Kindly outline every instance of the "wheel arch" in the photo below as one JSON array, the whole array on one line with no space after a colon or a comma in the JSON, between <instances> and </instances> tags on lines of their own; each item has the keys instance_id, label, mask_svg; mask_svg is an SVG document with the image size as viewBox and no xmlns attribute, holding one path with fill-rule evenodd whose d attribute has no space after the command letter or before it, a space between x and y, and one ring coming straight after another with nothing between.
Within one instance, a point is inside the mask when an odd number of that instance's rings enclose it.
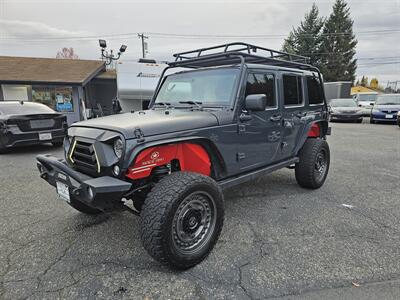
<instances>
[{"instance_id":1,"label":"wheel arch","mask_svg":"<svg viewBox=\"0 0 400 300\"><path fill-rule=\"evenodd\" d=\"M303 146L305 142L308 138L324 138L329 132L329 128L328 121L326 120L319 120L311 122L310 122L305 125L303 133L295 150L296 156L300 150ZM318 126L318 135L315 135L315 131L314 133L313 128L314 126Z\"/></svg>"},{"instance_id":2,"label":"wheel arch","mask_svg":"<svg viewBox=\"0 0 400 300\"><path fill-rule=\"evenodd\" d=\"M192 144L196 144L202 147L207 154L209 158L211 165L211 172L210 176L217 180L226 176L226 165L222 155L213 141L207 138L201 137L187 137L183 138L178 138L170 139L159 141L154 141L143 144L133 150L129 155L127 160L128 164L123 167L128 170L129 167L134 165L135 161L139 154L143 152L144 150L156 147L171 145L187 143Z\"/></svg>"}]
</instances>

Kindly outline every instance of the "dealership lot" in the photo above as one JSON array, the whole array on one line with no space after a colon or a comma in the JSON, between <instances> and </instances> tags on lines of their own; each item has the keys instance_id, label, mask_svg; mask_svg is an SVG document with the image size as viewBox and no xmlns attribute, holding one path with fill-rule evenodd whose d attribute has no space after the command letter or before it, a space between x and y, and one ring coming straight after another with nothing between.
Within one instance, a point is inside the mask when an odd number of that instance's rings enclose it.
<instances>
[{"instance_id":1,"label":"dealership lot","mask_svg":"<svg viewBox=\"0 0 400 300\"><path fill-rule=\"evenodd\" d=\"M363 124L334 123L329 143L331 147L331 170L325 185L318 191L304 190L297 185L292 170L287 169L278 171L250 184L244 184L227 192L225 196L226 217L222 235L210 257L199 265L185 272L172 271L152 260L141 246L138 231L139 219L126 212L91 217L80 214L57 199L54 189L38 177L34 157L40 153L62 154L61 150L45 146L20 149L11 154L0 156L0 201L1 205L0 232L0 298L10 299L23 298L136 298L169 298L192 299L224 298L253 299L294 295L344 287L351 287L353 283L363 285L389 281L399 287L400 266L400 128L393 125L370 125L364 120Z\"/></svg>"}]
</instances>

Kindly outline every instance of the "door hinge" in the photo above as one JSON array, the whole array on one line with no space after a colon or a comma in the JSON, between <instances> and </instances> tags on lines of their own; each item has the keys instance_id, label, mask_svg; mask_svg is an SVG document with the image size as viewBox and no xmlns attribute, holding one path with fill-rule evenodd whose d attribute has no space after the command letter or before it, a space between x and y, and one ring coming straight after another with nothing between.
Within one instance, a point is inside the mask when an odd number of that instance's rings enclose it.
<instances>
[{"instance_id":1,"label":"door hinge","mask_svg":"<svg viewBox=\"0 0 400 300\"><path fill-rule=\"evenodd\" d=\"M245 153L242 152L238 152L237 155L237 160L239 161L245 159L246 156Z\"/></svg>"},{"instance_id":2,"label":"door hinge","mask_svg":"<svg viewBox=\"0 0 400 300\"><path fill-rule=\"evenodd\" d=\"M238 124L238 133L241 134L246 132L246 125L244 124Z\"/></svg>"},{"instance_id":3,"label":"door hinge","mask_svg":"<svg viewBox=\"0 0 400 300\"><path fill-rule=\"evenodd\" d=\"M143 143L145 140L144 135L141 129L139 128L135 128L134 133L134 134L137 139L137 143Z\"/></svg>"}]
</instances>

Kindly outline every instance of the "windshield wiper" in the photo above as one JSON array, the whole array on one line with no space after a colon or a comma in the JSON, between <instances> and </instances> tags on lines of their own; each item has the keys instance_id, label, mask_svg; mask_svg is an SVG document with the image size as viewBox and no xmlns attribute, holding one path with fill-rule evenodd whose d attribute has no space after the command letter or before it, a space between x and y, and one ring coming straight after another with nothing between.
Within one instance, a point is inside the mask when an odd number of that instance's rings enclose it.
<instances>
[{"instance_id":1,"label":"windshield wiper","mask_svg":"<svg viewBox=\"0 0 400 300\"><path fill-rule=\"evenodd\" d=\"M157 102L153 105L156 106L156 105L168 108L172 106L171 103L167 102Z\"/></svg>"},{"instance_id":2,"label":"windshield wiper","mask_svg":"<svg viewBox=\"0 0 400 300\"><path fill-rule=\"evenodd\" d=\"M198 108L200 109L204 108L202 106L202 102L198 101L194 101L191 100L187 101L180 101L177 103L184 104L194 105Z\"/></svg>"}]
</instances>

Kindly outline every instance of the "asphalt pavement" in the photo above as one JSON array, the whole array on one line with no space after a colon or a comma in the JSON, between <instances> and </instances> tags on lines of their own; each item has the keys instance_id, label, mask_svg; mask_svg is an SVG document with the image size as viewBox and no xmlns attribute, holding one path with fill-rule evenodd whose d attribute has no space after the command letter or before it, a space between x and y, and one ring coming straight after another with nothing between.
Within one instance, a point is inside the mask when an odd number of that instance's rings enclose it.
<instances>
[{"instance_id":1,"label":"asphalt pavement","mask_svg":"<svg viewBox=\"0 0 400 300\"><path fill-rule=\"evenodd\" d=\"M139 234L140 219L126 212L108 214L92 217L80 214L58 199L53 188L39 178L34 159L37 154L50 153L61 156L63 151L47 146L32 147L16 150L0 157L0 299L54 299L59 298L80 299L260 299L279 297L286 299L344 299L365 298L400 299L400 128L394 125L380 125L335 123L328 141L331 148L331 168L325 185L317 191L304 190L296 184L293 170L283 169L250 183L240 185L225 194L226 217L221 237L210 256L198 266L183 272L173 271L151 259L141 245Z\"/></svg>"}]
</instances>

